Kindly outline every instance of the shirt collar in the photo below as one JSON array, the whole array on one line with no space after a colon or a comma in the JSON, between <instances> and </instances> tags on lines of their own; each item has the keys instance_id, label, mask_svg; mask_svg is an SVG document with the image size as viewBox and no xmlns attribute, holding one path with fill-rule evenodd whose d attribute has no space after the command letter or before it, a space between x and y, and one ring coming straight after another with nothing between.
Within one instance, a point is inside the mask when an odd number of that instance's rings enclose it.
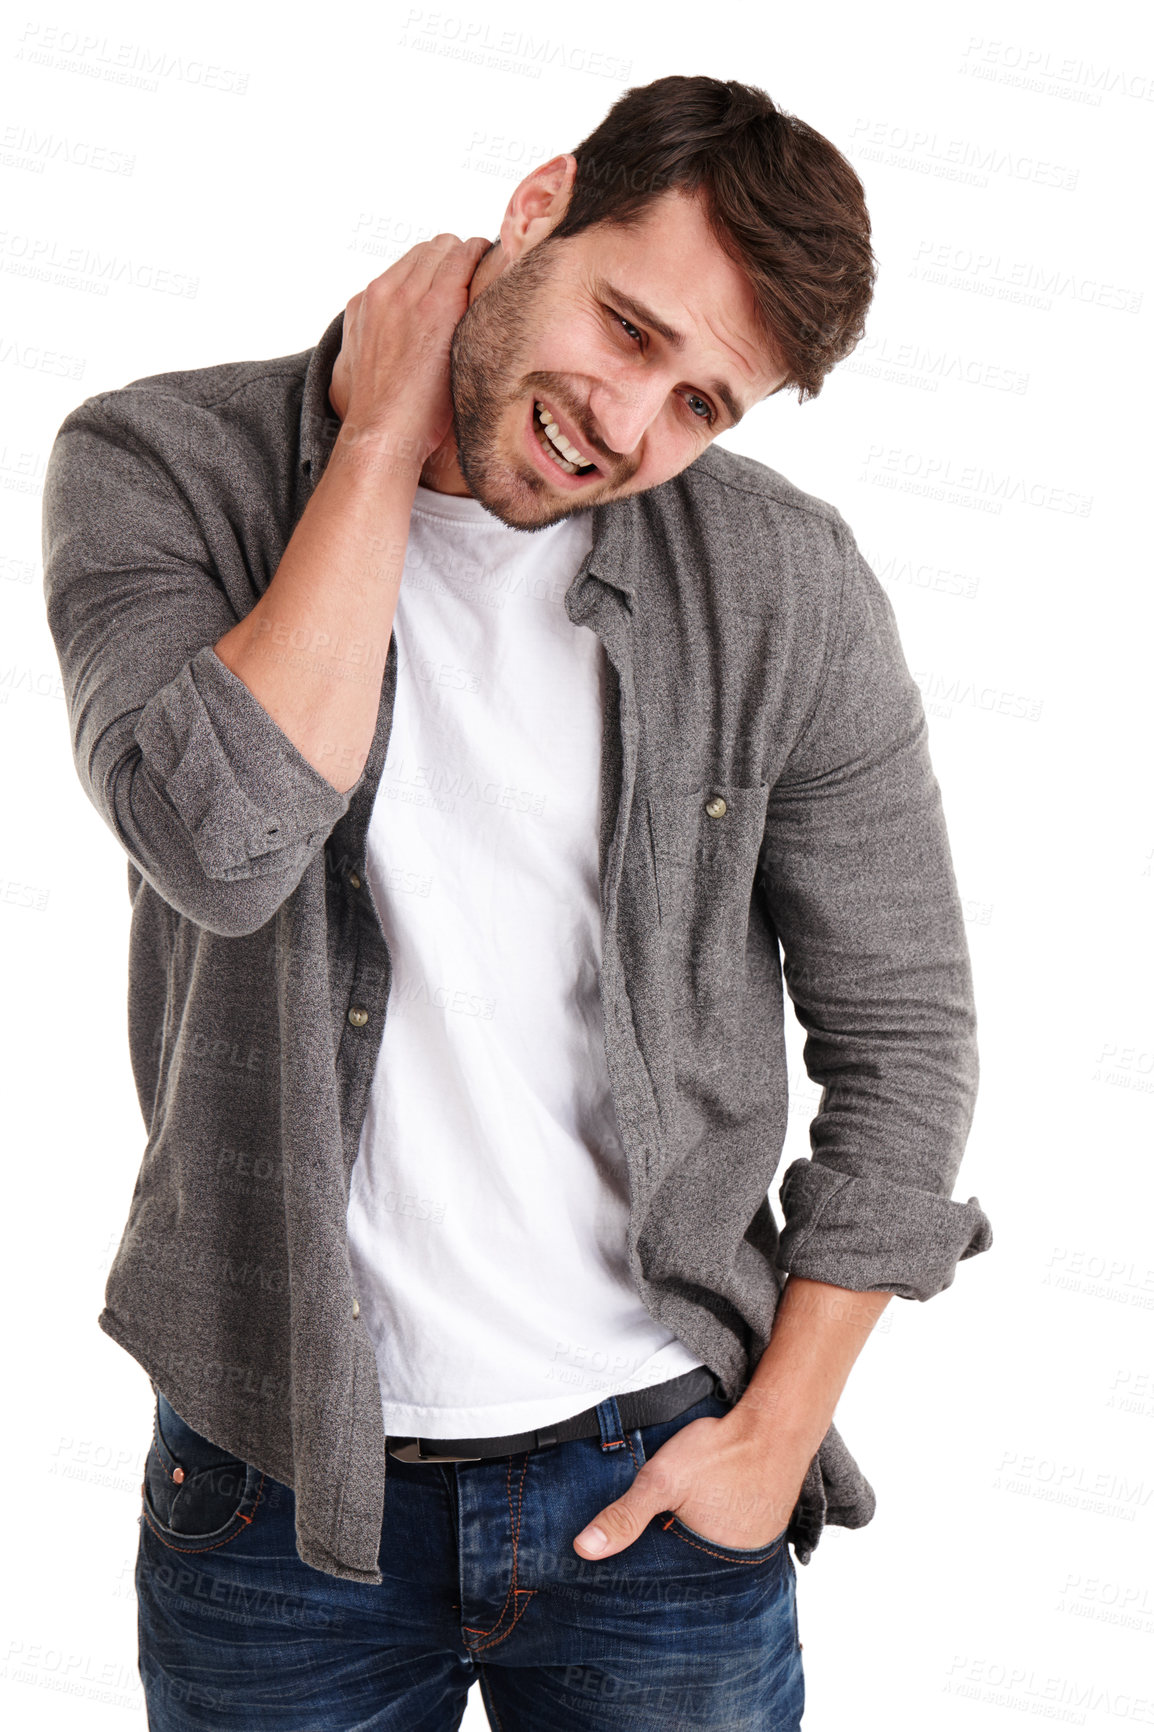
<instances>
[{"instance_id":1,"label":"shirt collar","mask_svg":"<svg viewBox=\"0 0 1154 1732\"><path fill-rule=\"evenodd\" d=\"M306 369L302 397L300 431L300 469L315 480L319 479L339 431L340 422L327 396L334 365L342 344L344 312L343 308L332 320L312 352Z\"/></svg>"},{"instance_id":2,"label":"shirt collar","mask_svg":"<svg viewBox=\"0 0 1154 1732\"><path fill-rule=\"evenodd\" d=\"M306 370L302 395L300 430L300 469L315 481L321 475L331 451L341 424L327 396L333 369L342 344L344 309L331 320L310 356ZM592 546L585 569L629 597L631 603L636 600L637 588L634 564L627 555L639 508L635 497L592 508Z\"/></svg>"}]
</instances>

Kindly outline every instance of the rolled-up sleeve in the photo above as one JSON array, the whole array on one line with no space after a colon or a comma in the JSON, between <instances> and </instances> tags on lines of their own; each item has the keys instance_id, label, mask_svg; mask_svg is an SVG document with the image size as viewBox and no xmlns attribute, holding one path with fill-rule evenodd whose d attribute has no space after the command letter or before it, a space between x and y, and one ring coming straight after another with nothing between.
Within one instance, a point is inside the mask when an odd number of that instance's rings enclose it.
<instances>
[{"instance_id":1,"label":"rolled-up sleeve","mask_svg":"<svg viewBox=\"0 0 1154 1732\"><path fill-rule=\"evenodd\" d=\"M42 523L45 602L62 676L76 768L85 793L146 879L175 910L207 929L225 936L247 935L265 923L291 892L350 801L310 764L241 680L217 657L213 644L239 621L178 482L122 392L87 400L65 418L54 441L46 471ZM188 429L187 448L195 449L195 429Z\"/></svg>"},{"instance_id":2,"label":"rolled-up sleeve","mask_svg":"<svg viewBox=\"0 0 1154 1732\"><path fill-rule=\"evenodd\" d=\"M956 1265L992 1244L992 1228L977 1199L951 1200L971 1123L978 1085L976 1018L970 960L922 699L905 661L890 600L846 531L841 600L817 699L769 803L759 884L781 943L784 979L806 1037L803 1052L807 1073L823 1090L810 1130L812 1156L789 1164L778 1189L784 1220L777 1263L787 1273L851 1289L925 1300L952 1283Z\"/></svg>"}]
</instances>

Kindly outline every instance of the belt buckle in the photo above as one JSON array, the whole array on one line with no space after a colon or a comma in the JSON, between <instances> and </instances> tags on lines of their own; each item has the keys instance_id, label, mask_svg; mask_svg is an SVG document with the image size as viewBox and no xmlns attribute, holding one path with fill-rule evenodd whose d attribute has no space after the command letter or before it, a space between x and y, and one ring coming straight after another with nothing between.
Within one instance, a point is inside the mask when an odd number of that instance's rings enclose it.
<instances>
[{"instance_id":1,"label":"belt buckle","mask_svg":"<svg viewBox=\"0 0 1154 1732\"><path fill-rule=\"evenodd\" d=\"M398 1447L389 1447L388 1452L397 1459L408 1462L444 1463L482 1460L480 1456L456 1455L443 1455L422 1453L419 1438Z\"/></svg>"}]
</instances>

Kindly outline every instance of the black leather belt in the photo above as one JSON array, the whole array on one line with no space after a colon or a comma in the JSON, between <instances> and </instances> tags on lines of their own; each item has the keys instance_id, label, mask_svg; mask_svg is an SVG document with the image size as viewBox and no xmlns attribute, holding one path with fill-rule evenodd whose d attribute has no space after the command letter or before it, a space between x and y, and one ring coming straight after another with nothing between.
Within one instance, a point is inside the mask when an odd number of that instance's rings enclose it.
<instances>
[{"instance_id":1,"label":"black leather belt","mask_svg":"<svg viewBox=\"0 0 1154 1732\"><path fill-rule=\"evenodd\" d=\"M388 1453L406 1462L430 1462L473 1461L512 1454L601 1433L596 1405L572 1417L542 1429L509 1436L460 1439L431 1439L390 1436L385 1440ZM617 1408L624 1430L632 1430L670 1420L711 1394L725 1400L719 1380L709 1367L703 1365L662 1383L616 1396Z\"/></svg>"}]
</instances>

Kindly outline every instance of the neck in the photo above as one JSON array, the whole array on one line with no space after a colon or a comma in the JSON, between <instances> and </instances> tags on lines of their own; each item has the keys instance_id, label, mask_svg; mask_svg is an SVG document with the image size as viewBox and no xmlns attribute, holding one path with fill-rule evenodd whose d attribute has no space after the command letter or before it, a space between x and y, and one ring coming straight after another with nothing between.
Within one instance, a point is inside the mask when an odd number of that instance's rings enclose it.
<instances>
[{"instance_id":1,"label":"neck","mask_svg":"<svg viewBox=\"0 0 1154 1732\"><path fill-rule=\"evenodd\" d=\"M451 426L449 432L425 462L420 475L420 485L434 491L459 496L471 496L471 491L465 481L459 465L455 438ZM475 298L501 270L503 254L501 244L498 240L479 262L470 281L468 292L468 305L471 306Z\"/></svg>"}]
</instances>

